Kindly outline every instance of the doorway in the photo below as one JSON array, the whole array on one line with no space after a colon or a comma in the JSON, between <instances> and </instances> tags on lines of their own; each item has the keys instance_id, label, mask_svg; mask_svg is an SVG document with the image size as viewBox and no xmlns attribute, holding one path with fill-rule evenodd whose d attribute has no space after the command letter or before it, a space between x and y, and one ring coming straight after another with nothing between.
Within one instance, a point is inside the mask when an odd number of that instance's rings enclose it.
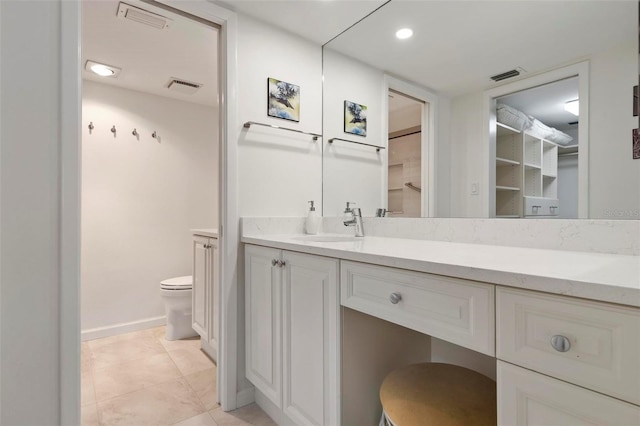
<instances>
[{"instance_id":1,"label":"doorway","mask_svg":"<svg viewBox=\"0 0 640 426\"><path fill-rule=\"evenodd\" d=\"M589 148L589 62L582 62L509 83L485 91L483 103L484 119L484 151L487 166L486 181L489 196L485 197L487 217L531 218L536 217L546 218L559 217L587 218L589 205ZM551 134L564 133L546 126L534 117L515 108L506 112L515 118L511 126L498 117L499 100L526 99L529 89L542 95L557 94L563 98L556 98L554 108L565 110L571 108L570 104L577 104L579 110L574 114L562 115L558 127L564 128L567 134L561 136L561 140L553 142ZM567 206L562 213L560 194L564 194ZM541 111L529 110L539 115L545 113ZM545 163L554 167L545 168Z\"/></svg>"},{"instance_id":2,"label":"doorway","mask_svg":"<svg viewBox=\"0 0 640 426\"><path fill-rule=\"evenodd\" d=\"M394 217L422 217L422 123L423 109L429 107L426 103L389 88L388 99L388 189L388 215Z\"/></svg>"},{"instance_id":3,"label":"doorway","mask_svg":"<svg viewBox=\"0 0 640 426\"><path fill-rule=\"evenodd\" d=\"M390 76L385 76L386 90L387 143L388 149L387 166L385 171L386 183L383 188L383 199L387 201L387 212L389 217L434 217L436 213L436 166L435 162L436 150L436 126L437 96L423 88Z\"/></svg>"},{"instance_id":4,"label":"doorway","mask_svg":"<svg viewBox=\"0 0 640 426\"><path fill-rule=\"evenodd\" d=\"M199 337L170 335L164 325L166 303L161 296L160 281L191 275L193 262L193 229L214 230L219 226L222 116L219 100L220 83L219 26L169 10L156 3L102 1L83 3L82 62L82 218L81 247L82 409L83 423L91 423L92 417L106 423L124 410L133 422L142 411L178 421L215 409L218 405L216 362L220 359L215 351L202 352ZM152 409L154 393L164 395L163 385L177 404L165 402ZM174 294L183 293L186 305L191 306L191 291L175 287ZM215 315L219 317L218 294L208 300ZM149 418L140 422L154 422Z\"/></svg>"},{"instance_id":5,"label":"doorway","mask_svg":"<svg viewBox=\"0 0 640 426\"><path fill-rule=\"evenodd\" d=\"M571 77L497 98L497 125L506 124L513 124L522 132L530 136L523 139L523 152L527 158L524 157L522 194L525 199L522 213L523 217L545 217L574 219L578 217L579 103L579 85L578 77ZM502 162L496 171L496 181L500 181L504 174L519 170L517 165ZM497 195L498 200L512 195L513 191L500 191ZM503 148L500 135L497 136L497 158L501 157L499 151ZM544 199L550 200L553 209L545 210ZM528 197L543 198L532 203L526 203ZM528 204L543 206L528 209ZM507 132L504 127L501 133Z\"/></svg>"}]
</instances>

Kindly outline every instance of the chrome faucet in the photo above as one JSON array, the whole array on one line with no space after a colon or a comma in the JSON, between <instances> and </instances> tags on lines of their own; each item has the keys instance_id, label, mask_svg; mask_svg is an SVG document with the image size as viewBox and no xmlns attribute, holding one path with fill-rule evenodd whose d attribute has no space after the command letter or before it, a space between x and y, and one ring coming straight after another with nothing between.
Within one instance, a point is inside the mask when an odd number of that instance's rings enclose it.
<instances>
[{"instance_id":1,"label":"chrome faucet","mask_svg":"<svg viewBox=\"0 0 640 426\"><path fill-rule=\"evenodd\" d=\"M351 208L352 219L343 222L345 226L355 226L355 237L364 237L364 232L362 219L361 212L360 208Z\"/></svg>"},{"instance_id":2,"label":"chrome faucet","mask_svg":"<svg viewBox=\"0 0 640 426\"><path fill-rule=\"evenodd\" d=\"M376 217L385 217L388 212L386 209L382 208L378 208L377 210L376 208Z\"/></svg>"}]
</instances>

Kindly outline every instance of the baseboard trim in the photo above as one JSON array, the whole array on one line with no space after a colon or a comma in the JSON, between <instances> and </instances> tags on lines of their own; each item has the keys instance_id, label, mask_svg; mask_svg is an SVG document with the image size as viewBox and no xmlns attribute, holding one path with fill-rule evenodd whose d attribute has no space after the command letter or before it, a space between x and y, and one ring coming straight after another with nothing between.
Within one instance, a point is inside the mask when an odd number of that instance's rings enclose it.
<instances>
[{"instance_id":1,"label":"baseboard trim","mask_svg":"<svg viewBox=\"0 0 640 426\"><path fill-rule=\"evenodd\" d=\"M274 404L261 392L256 388L254 394L256 404L277 424L283 426L294 426L297 424L291 420L283 411Z\"/></svg>"},{"instance_id":2,"label":"baseboard trim","mask_svg":"<svg viewBox=\"0 0 640 426\"><path fill-rule=\"evenodd\" d=\"M166 324L166 316L161 316L132 322L116 324L115 325L84 330L81 333L81 340L85 341L122 334L135 331L161 326Z\"/></svg>"},{"instance_id":3,"label":"baseboard trim","mask_svg":"<svg viewBox=\"0 0 640 426\"><path fill-rule=\"evenodd\" d=\"M236 409L250 404L255 402L255 397L254 392L255 388L253 386L242 390L237 393L236 401L237 405Z\"/></svg>"}]
</instances>

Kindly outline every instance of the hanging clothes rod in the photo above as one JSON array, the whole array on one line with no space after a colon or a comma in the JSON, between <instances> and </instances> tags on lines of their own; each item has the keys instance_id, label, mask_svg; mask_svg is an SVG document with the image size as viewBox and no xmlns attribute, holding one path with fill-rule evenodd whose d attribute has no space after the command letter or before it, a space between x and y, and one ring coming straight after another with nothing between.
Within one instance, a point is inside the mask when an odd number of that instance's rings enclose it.
<instances>
[{"instance_id":1,"label":"hanging clothes rod","mask_svg":"<svg viewBox=\"0 0 640 426\"><path fill-rule=\"evenodd\" d=\"M385 147L366 143L349 140L338 138L332 138L327 141L332 144L334 140L344 141L345 142L362 145L371 147L375 148L378 153L381 149L385 149Z\"/></svg>"},{"instance_id":2,"label":"hanging clothes rod","mask_svg":"<svg viewBox=\"0 0 640 426\"><path fill-rule=\"evenodd\" d=\"M303 134L312 136L314 141L317 141L318 138L322 136L323 135L303 131L295 129L288 128L274 125L255 122L251 121L248 121L244 123L243 127L248 129L252 126L250 125L255 125L267 127L289 131Z\"/></svg>"},{"instance_id":3,"label":"hanging clothes rod","mask_svg":"<svg viewBox=\"0 0 640 426\"><path fill-rule=\"evenodd\" d=\"M408 182L404 184L405 186L418 192L421 192L421 188L414 185L410 182Z\"/></svg>"}]
</instances>

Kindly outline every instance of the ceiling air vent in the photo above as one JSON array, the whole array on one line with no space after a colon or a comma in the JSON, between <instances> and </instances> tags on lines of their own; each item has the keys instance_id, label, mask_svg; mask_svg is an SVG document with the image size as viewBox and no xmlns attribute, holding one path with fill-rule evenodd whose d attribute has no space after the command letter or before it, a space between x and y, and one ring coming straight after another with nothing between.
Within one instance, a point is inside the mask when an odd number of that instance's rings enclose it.
<instances>
[{"instance_id":1,"label":"ceiling air vent","mask_svg":"<svg viewBox=\"0 0 640 426\"><path fill-rule=\"evenodd\" d=\"M192 94L196 92L203 84L191 82L182 79L172 78L167 87L170 90L178 92L185 94Z\"/></svg>"},{"instance_id":2,"label":"ceiling air vent","mask_svg":"<svg viewBox=\"0 0 640 426\"><path fill-rule=\"evenodd\" d=\"M495 81L499 81L518 76L521 72L516 69L515 69L496 75L490 77L490 78Z\"/></svg>"},{"instance_id":3,"label":"ceiling air vent","mask_svg":"<svg viewBox=\"0 0 640 426\"><path fill-rule=\"evenodd\" d=\"M171 20L167 18L121 2L119 3L117 15L118 17L130 20L162 30L168 28Z\"/></svg>"}]
</instances>

